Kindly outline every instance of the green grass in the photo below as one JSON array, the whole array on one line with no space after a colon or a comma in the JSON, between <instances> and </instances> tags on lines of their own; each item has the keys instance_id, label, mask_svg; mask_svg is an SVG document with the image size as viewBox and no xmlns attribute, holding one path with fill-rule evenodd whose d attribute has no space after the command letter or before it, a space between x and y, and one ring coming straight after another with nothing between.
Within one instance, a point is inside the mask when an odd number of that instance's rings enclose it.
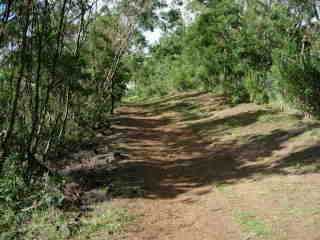
<instances>
[{"instance_id":1,"label":"green grass","mask_svg":"<svg viewBox=\"0 0 320 240\"><path fill-rule=\"evenodd\" d=\"M125 96L122 100L122 104L125 104L135 102L135 103L137 102L141 102L146 100L147 98L146 96L134 95L128 95L130 96Z\"/></svg>"},{"instance_id":2,"label":"green grass","mask_svg":"<svg viewBox=\"0 0 320 240\"><path fill-rule=\"evenodd\" d=\"M220 183L215 185L216 189L223 193L226 193L232 191L232 184L224 183Z\"/></svg>"},{"instance_id":3,"label":"green grass","mask_svg":"<svg viewBox=\"0 0 320 240\"><path fill-rule=\"evenodd\" d=\"M22 231L25 239L29 240L34 239L34 240L41 239L56 240L69 238L68 237L73 234L74 228L68 225L69 220L67 216L63 214L63 212L59 210L53 208L43 211L34 211L31 218L30 222L22 227Z\"/></svg>"},{"instance_id":4,"label":"green grass","mask_svg":"<svg viewBox=\"0 0 320 240\"><path fill-rule=\"evenodd\" d=\"M195 123L190 124L190 127L196 131L204 131L204 130L212 132L212 134L219 132L222 132L227 130L230 131L233 129L248 126L257 122L258 122L259 117L268 113L264 110L257 110L259 111L246 112L242 112L236 115L220 118L211 118L203 119L202 121Z\"/></svg>"},{"instance_id":5,"label":"green grass","mask_svg":"<svg viewBox=\"0 0 320 240\"><path fill-rule=\"evenodd\" d=\"M320 213L320 208L318 207L308 207L302 208L304 207L297 208L299 207L295 207L288 209L288 213L295 216L305 216L307 217L311 215L319 215Z\"/></svg>"},{"instance_id":6,"label":"green grass","mask_svg":"<svg viewBox=\"0 0 320 240\"><path fill-rule=\"evenodd\" d=\"M286 114L279 112L273 111L275 110L270 110L270 113L267 113L263 115L259 116L257 120L262 123L275 123L284 121L288 123L295 123L300 120L301 120L301 117L291 114Z\"/></svg>"},{"instance_id":7,"label":"green grass","mask_svg":"<svg viewBox=\"0 0 320 240\"><path fill-rule=\"evenodd\" d=\"M82 219L81 223L81 227L73 239L93 239L102 235L105 236L111 236L115 234L120 234L124 229L127 224L137 219L139 215L130 213L127 209L121 208L107 208L103 207L97 209L93 213L86 217Z\"/></svg>"},{"instance_id":8,"label":"green grass","mask_svg":"<svg viewBox=\"0 0 320 240\"><path fill-rule=\"evenodd\" d=\"M271 232L270 230L262 220L257 217L253 211L234 210L234 218L236 222L242 226L245 230L246 231L256 235L256 236L265 238L269 236Z\"/></svg>"},{"instance_id":9,"label":"green grass","mask_svg":"<svg viewBox=\"0 0 320 240\"><path fill-rule=\"evenodd\" d=\"M102 236L107 237L110 239L113 234L121 234L124 230L125 226L139 217L137 214L130 213L127 209L123 208L108 206L111 204L107 202L98 205L94 210L87 213L79 218L77 218L78 213L65 213L57 209L52 208L46 211L35 211L29 223L25 224L22 228L24 239L29 240L45 240L43 239L51 240L74 239L74 240L91 239L96 239Z\"/></svg>"}]
</instances>

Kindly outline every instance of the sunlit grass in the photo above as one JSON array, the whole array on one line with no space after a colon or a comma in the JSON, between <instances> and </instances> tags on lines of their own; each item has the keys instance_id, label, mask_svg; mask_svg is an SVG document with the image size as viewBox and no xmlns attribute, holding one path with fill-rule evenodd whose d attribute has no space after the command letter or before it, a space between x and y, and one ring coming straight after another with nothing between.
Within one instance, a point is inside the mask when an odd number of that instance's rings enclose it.
<instances>
[{"instance_id":1,"label":"sunlit grass","mask_svg":"<svg viewBox=\"0 0 320 240\"><path fill-rule=\"evenodd\" d=\"M66 213L58 209L53 208L46 211L35 211L32 216L31 220L23 226L22 231L25 240L54 240L71 239L75 240L90 239L94 239L99 236L105 236L103 237L111 236L115 234L121 234L124 230L125 226L139 217L137 214L130 213L127 209L123 208L110 206L109 202L99 204L91 211L84 213L80 217L78 212Z\"/></svg>"},{"instance_id":2,"label":"sunlit grass","mask_svg":"<svg viewBox=\"0 0 320 240\"><path fill-rule=\"evenodd\" d=\"M246 211L238 209L234 211L234 218L237 223L241 225L244 229L244 230L257 236L262 237L265 239L271 234L271 231L267 226L262 219L259 219L253 211Z\"/></svg>"}]
</instances>

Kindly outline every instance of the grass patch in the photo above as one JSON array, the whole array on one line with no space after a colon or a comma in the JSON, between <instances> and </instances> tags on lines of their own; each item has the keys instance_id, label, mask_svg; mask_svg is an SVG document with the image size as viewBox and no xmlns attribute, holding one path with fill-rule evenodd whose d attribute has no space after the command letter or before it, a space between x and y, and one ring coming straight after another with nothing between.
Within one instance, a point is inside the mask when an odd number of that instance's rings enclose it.
<instances>
[{"instance_id":1,"label":"grass patch","mask_svg":"<svg viewBox=\"0 0 320 240\"><path fill-rule=\"evenodd\" d=\"M24 234L24 239L29 240L40 240L44 239L53 240L66 239L70 237L76 230L76 226L71 223L71 216L69 217L61 211L57 209L52 208L44 211L37 211L33 212L32 216L29 222L25 224L22 228L23 236Z\"/></svg>"},{"instance_id":2,"label":"grass patch","mask_svg":"<svg viewBox=\"0 0 320 240\"><path fill-rule=\"evenodd\" d=\"M126 225L135 220L139 217L139 215L131 213L126 209L122 208L112 208L102 206L102 207L98 208L92 213L88 216L84 217L81 221L81 227L73 239L80 239L78 240L87 239L94 239L100 236L104 236L104 237L122 233Z\"/></svg>"},{"instance_id":3,"label":"grass patch","mask_svg":"<svg viewBox=\"0 0 320 240\"><path fill-rule=\"evenodd\" d=\"M226 193L232 190L232 185L227 183L222 183L215 185L216 189L221 192Z\"/></svg>"},{"instance_id":4,"label":"grass patch","mask_svg":"<svg viewBox=\"0 0 320 240\"><path fill-rule=\"evenodd\" d=\"M196 131L201 131L206 130L206 132L210 132L210 135L224 132L225 131L230 131L236 128L245 127L258 122L259 117L267 113L266 112L265 110L257 110L259 111L246 112L242 112L236 115L228 116L220 118L210 118L204 119L198 122L190 124L189 126Z\"/></svg>"},{"instance_id":5,"label":"grass patch","mask_svg":"<svg viewBox=\"0 0 320 240\"><path fill-rule=\"evenodd\" d=\"M264 238L269 236L271 232L270 230L263 221L256 216L254 212L250 211L247 211L237 210L235 211L234 212L234 218L237 223L244 227L245 230L249 232L254 234L259 237L264 237Z\"/></svg>"},{"instance_id":6,"label":"grass patch","mask_svg":"<svg viewBox=\"0 0 320 240\"><path fill-rule=\"evenodd\" d=\"M298 216L306 216L306 217L310 215L319 215L320 213L320 208L316 207L312 208L301 208L296 207L288 209L288 211L291 215Z\"/></svg>"},{"instance_id":7,"label":"grass patch","mask_svg":"<svg viewBox=\"0 0 320 240\"><path fill-rule=\"evenodd\" d=\"M259 116L258 121L264 123L273 123L282 122L293 123L298 121L302 118L296 115L290 114L286 114L269 111L271 112L264 115Z\"/></svg>"},{"instance_id":8,"label":"grass patch","mask_svg":"<svg viewBox=\"0 0 320 240\"><path fill-rule=\"evenodd\" d=\"M147 98L146 96L132 95L128 96L125 96L123 100L122 99L122 104L130 103L135 102L140 102L146 100Z\"/></svg>"},{"instance_id":9,"label":"grass patch","mask_svg":"<svg viewBox=\"0 0 320 240\"><path fill-rule=\"evenodd\" d=\"M22 229L24 238L22 239L31 240L52 240L71 239L75 240L94 239L102 239L98 237L111 237L116 234L121 234L127 224L138 218L138 215L130 213L127 209L111 207L109 203L102 203L92 211L87 213L81 217L77 217L78 213L65 213L57 209L52 208L47 211L38 211L34 213L29 223L25 224Z\"/></svg>"}]
</instances>

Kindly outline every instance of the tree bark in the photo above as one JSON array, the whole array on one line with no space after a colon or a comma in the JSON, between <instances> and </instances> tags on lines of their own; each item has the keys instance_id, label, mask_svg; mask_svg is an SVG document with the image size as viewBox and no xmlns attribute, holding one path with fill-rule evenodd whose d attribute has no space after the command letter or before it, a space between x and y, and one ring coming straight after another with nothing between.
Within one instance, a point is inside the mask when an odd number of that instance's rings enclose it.
<instances>
[{"instance_id":1,"label":"tree bark","mask_svg":"<svg viewBox=\"0 0 320 240\"><path fill-rule=\"evenodd\" d=\"M20 63L20 67L18 77L15 88L15 95L13 100L11 113L10 116L9 126L5 137L2 143L3 152L2 156L0 160L0 172L2 172L3 168L4 161L7 156L9 152L8 145L8 143L13 133L14 127L15 125L18 106L20 96L21 84L23 77L24 71L25 71L27 43L28 36L27 35L30 19L30 13L32 4L32 0L28 0L27 2L25 16L25 22L23 27L22 40L21 48Z\"/></svg>"}]
</instances>

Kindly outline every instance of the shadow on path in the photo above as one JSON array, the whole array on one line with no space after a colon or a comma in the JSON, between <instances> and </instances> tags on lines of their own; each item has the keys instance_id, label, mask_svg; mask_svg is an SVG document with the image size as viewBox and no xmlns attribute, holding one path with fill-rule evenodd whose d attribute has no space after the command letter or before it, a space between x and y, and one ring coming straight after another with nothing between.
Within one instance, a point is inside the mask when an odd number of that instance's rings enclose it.
<instances>
[{"instance_id":1,"label":"shadow on path","mask_svg":"<svg viewBox=\"0 0 320 240\"><path fill-rule=\"evenodd\" d=\"M116 168L110 171L106 166L100 165L86 170L82 169L72 172L73 176L88 190L107 186L111 183L117 183L123 187L129 189L142 190L143 194L138 196L152 199L159 198L174 198L179 195L197 187L228 182L232 183L257 174L286 174L285 168L294 164L298 161L302 164L310 164L320 160L320 147L313 147L300 152L292 153L287 157L279 160L274 164L261 162L262 158L270 157L276 151L281 150L287 141L320 126L316 123L302 123L290 129L276 129L265 134L252 135L248 134L245 139L235 138L228 140L221 138L233 128L249 126L257 122L260 117L266 114L277 114L276 112L260 110L244 112L218 119L210 118L181 128L176 125L176 117L146 117L146 111L152 112L150 105L144 104L142 108L136 105L124 108L116 119L114 131L122 134L121 151L128 154L124 159L119 159L116 164ZM211 140L203 133L209 130L211 135L215 136L215 140ZM128 194L124 197L138 197L134 194Z\"/></svg>"}]
</instances>

